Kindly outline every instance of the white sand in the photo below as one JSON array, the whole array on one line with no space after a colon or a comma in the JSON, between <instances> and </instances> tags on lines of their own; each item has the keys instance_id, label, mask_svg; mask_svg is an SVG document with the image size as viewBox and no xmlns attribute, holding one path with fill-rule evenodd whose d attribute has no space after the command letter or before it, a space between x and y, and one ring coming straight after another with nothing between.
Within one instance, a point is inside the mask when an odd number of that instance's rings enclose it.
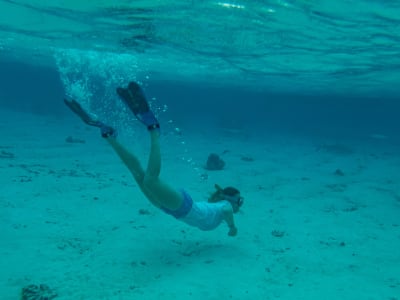
<instances>
[{"instance_id":1,"label":"white sand","mask_svg":"<svg viewBox=\"0 0 400 300\"><path fill-rule=\"evenodd\" d=\"M212 232L201 232L177 221L152 207L140 193L128 172L96 130L83 125L73 116L67 120L2 111L1 115L0 172L0 299L19 299L21 289L24 285L45 283L57 291L59 299L284 299L400 299L400 158L398 149L384 142L365 144L345 143L355 152L337 156L319 145L336 142L284 136L219 135L213 136L201 132L186 134L182 137L167 136L163 138L164 160L162 175L178 188L185 187L195 200L205 200L214 183L239 186L245 199L245 205L236 218L239 234L235 239L227 236L225 225ZM229 150L222 158L228 163L224 171L206 172L201 167L210 152L221 152ZM145 160L146 142L141 134L135 142L140 155ZM64 142L67 136L86 140L85 144ZM333 175L336 169L342 169L344 176ZM254 161L242 161L242 155L252 157ZM202 173L208 173L208 180L201 180ZM283 233L282 237L273 236L274 231ZM144 208L150 214L138 214ZM6 157L11 152L15 158Z\"/></svg>"}]
</instances>

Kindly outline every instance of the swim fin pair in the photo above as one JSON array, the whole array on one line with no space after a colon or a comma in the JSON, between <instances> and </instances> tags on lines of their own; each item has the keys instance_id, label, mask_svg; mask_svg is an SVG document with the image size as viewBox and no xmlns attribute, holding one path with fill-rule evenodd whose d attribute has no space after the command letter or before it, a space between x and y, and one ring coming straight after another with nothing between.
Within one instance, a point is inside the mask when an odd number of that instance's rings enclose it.
<instances>
[{"instance_id":1,"label":"swim fin pair","mask_svg":"<svg viewBox=\"0 0 400 300\"><path fill-rule=\"evenodd\" d=\"M117 93L123 101L134 114L138 120L144 124L149 130L160 129L159 123L153 112L152 112L141 87L135 82L130 82L127 88L117 87ZM117 133L115 129L101 122L85 111L79 103L76 100L64 98L65 104L87 124L93 126L100 128L102 136L106 138L109 137L116 137Z\"/></svg>"}]
</instances>

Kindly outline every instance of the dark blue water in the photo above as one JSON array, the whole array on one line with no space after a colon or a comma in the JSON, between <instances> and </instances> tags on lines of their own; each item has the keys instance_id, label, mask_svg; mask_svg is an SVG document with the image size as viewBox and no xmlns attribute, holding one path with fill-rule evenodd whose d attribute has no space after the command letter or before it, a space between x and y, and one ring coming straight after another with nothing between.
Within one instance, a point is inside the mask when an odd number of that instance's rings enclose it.
<instances>
[{"instance_id":1,"label":"dark blue water","mask_svg":"<svg viewBox=\"0 0 400 300\"><path fill-rule=\"evenodd\" d=\"M387 96L380 98L349 98L326 95L274 94L263 93L249 89L238 88L233 85L229 87L219 87L214 84L176 82L172 80L168 82L145 80L146 86L146 94L150 97L156 97L159 104L166 104L169 108L164 121L171 118L189 126L200 129L213 123L231 129L245 129L256 134L283 133L340 138L364 139L374 134L386 136L391 143L397 143L400 126L399 116L400 108L400 103L395 96ZM63 105L64 89L58 73L56 69L40 67L16 63L2 62L0 69L0 107L42 114L71 114Z\"/></svg>"},{"instance_id":2,"label":"dark blue water","mask_svg":"<svg viewBox=\"0 0 400 300\"><path fill-rule=\"evenodd\" d=\"M25 111L31 111L35 113L54 114L58 114L64 112L64 108L60 105L63 94L63 87L58 74L55 69L39 67L34 67L30 65L15 63L2 62L0 66L0 103L2 107Z\"/></svg>"}]
</instances>

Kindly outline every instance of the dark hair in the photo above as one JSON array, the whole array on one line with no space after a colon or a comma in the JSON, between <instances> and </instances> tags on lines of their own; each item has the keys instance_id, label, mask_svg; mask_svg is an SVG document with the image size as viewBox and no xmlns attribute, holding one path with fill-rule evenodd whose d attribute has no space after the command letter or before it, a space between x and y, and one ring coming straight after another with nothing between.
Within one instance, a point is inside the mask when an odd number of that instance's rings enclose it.
<instances>
[{"instance_id":1,"label":"dark hair","mask_svg":"<svg viewBox=\"0 0 400 300\"><path fill-rule=\"evenodd\" d=\"M240 193L241 192L237 189L233 187L227 187L223 189L223 194L230 196L233 196Z\"/></svg>"},{"instance_id":2,"label":"dark hair","mask_svg":"<svg viewBox=\"0 0 400 300\"><path fill-rule=\"evenodd\" d=\"M208 202L213 203L221 201L221 196L224 194L229 196L233 196L240 193L241 192L237 189L233 187L230 187L222 188L217 184L215 184L216 191L212 193L208 200Z\"/></svg>"}]
</instances>

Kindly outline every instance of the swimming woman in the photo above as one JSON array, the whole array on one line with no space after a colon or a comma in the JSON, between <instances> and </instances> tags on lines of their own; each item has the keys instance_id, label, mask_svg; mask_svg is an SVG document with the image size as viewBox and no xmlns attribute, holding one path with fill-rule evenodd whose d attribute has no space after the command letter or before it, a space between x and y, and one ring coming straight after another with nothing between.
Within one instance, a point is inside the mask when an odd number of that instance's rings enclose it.
<instances>
[{"instance_id":1,"label":"swimming woman","mask_svg":"<svg viewBox=\"0 0 400 300\"><path fill-rule=\"evenodd\" d=\"M146 170L142 167L137 157L126 149L117 139L117 131L113 128L103 123L96 119L84 110L77 101L70 99L64 99L65 104L85 122L86 124L100 128L102 137L105 138L132 174L135 180L143 193L152 204L165 212L186 223L202 230L212 230L219 226L224 220L227 224L229 228L228 236L234 236L238 233L233 214L238 212L243 203L243 199L240 194L239 190L233 187L222 188L215 184L216 191L211 196L207 202L203 201L195 202L186 191L173 189L159 178L161 168L160 137L160 126L158 121L154 114L151 110L141 87L135 82L130 82L127 88L117 87L117 93L122 100L134 114L138 120L144 124L149 132L150 136L151 144L148 164Z\"/></svg>"}]
</instances>

